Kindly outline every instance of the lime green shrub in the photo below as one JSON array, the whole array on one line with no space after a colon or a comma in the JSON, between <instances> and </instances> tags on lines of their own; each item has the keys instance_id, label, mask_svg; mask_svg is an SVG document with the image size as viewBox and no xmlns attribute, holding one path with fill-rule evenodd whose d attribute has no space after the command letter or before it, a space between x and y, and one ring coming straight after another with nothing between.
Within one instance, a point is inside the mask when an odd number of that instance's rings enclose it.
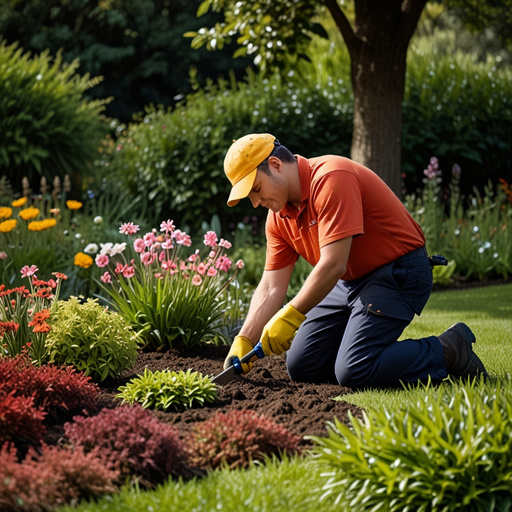
<instances>
[{"instance_id":1,"label":"lime green shrub","mask_svg":"<svg viewBox=\"0 0 512 512\"><path fill-rule=\"evenodd\" d=\"M15 189L21 188L21 178L27 176L30 180L45 173L49 182L57 175L62 179L66 173L72 177L72 181L90 172L94 161L97 157L101 139L108 132L108 126L100 115L107 101L101 100L90 101L83 96L88 90L99 83L100 79L77 75L78 60L68 65L63 63L61 53L52 59L47 51L35 56L26 53L15 44L7 45L4 40L0 45L0 119L0 173L8 178Z\"/></svg>"},{"instance_id":2,"label":"lime green shrub","mask_svg":"<svg viewBox=\"0 0 512 512\"><path fill-rule=\"evenodd\" d=\"M197 405L201 406L214 401L217 397L217 388L209 376L204 376L197 372L193 372L189 369L185 371L151 371L146 368L144 374L130 380L126 385L119 388L117 398L121 398L125 404L140 403L142 407L162 410L192 408Z\"/></svg>"},{"instance_id":3,"label":"lime green shrub","mask_svg":"<svg viewBox=\"0 0 512 512\"><path fill-rule=\"evenodd\" d=\"M88 299L83 303L76 297L72 297L67 301L59 301L51 321L51 330L48 334L46 343L49 350L51 361L61 365L66 364L74 365L78 370L82 371L95 382L103 381L108 377L114 377L124 370L133 367L136 361L139 337L119 313L110 311L98 303L97 299Z\"/></svg>"},{"instance_id":4,"label":"lime green shrub","mask_svg":"<svg viewBox=\"0 0 512 512\"><path fill-rule=\"evenodd\" d=\"M336 419L330 425L329 438L313 438L316 444L315 449L319 462L328 466L327 481L324 486L325 494L338 494L338 500L351 504L352 509L395 512L509 510L512 506L510 490L512 486L512 380L501 382L470 382L462 386L446 387L434 397L432 393L426 397L419 390L407 407L389 410L384 406L377 407L363 422L351 417L351 426L343 424Z\"/></svg>"}]
</instances>

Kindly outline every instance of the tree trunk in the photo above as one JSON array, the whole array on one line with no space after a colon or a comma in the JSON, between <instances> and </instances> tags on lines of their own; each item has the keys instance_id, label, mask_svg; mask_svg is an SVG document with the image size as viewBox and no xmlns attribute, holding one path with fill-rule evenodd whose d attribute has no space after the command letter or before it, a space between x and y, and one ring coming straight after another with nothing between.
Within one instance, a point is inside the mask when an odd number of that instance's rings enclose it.
<instances>
[{"instance_id":1,"label":"tree trunk","mask_svg":"<svg viewBox=\"0 0 512 512\"><path fill-rule=\"evenodd\" d=\"M402 190L401 167L401 148L402 104L405 81L405 55L395 57L363 47L357 58L352 57L352 82L354 97L353 133L351 151L351 158L365 165L381 176L396 194L400 195Z\"/></svg>"},{"instance_id":2,"label":"tree trunk","mask_svg":"<svg viewBox=\"0 0 512 512\"><path fill-rule=\"evenodd\" d=\"M324 0L340 31L348 48L351 60L351 76L354 98L354 112L351 157L380 175L398 196L402 194L401 155L402 104L405 87L406 61L408 45L427 0L354 0L355 10L355 23L353 29L336 0Z\"/></svg>"}]
</instances>

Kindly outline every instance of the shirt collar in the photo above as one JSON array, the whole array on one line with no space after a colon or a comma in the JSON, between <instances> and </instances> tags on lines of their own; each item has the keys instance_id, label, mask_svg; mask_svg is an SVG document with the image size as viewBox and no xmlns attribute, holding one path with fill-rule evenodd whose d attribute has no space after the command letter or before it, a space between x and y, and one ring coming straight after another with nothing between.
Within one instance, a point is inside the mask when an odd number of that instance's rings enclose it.
<instances>
[{"instance_id":1,"label":"shirt collar","mask_svg":"<svg viewBox=\"0 0 512 512\"><path fill-rule=\"evenodd\" d=\"M296 207L290 203L287 203L278 213L281 218L286 218L296 219L305 208L310 195L310 189L311 175L308 160L300 155L295 155L297 159L299 174L301 193L301 200L299 208Z\"/></svg>"}]
</instances>

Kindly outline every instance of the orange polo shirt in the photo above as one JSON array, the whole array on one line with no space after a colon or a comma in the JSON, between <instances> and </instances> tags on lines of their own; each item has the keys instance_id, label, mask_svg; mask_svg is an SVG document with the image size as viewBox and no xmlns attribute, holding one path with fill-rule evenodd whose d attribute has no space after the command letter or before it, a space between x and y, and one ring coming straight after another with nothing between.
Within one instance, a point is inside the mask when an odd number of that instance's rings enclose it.
<instances>
[{"instance_id":1,"label":"orange polo shirt","mask_svg":"<svg viewBox=\"0 0 512 512\"><path fill-rule=\"evenodd\" d=\"M314 266L319 261L321 247L350 236L354 237L352 243L346 271L340 278L344 280L355 279L426 244L424 234L402 203L386 184L371 170L347 158L331 155L308 159L297 155L301 190L301 201L299 209L289 203L278 213L269 211L266 224L267 248L265 270L277 270L295 263L300 255Z\"/></svg>"}]
</instances>

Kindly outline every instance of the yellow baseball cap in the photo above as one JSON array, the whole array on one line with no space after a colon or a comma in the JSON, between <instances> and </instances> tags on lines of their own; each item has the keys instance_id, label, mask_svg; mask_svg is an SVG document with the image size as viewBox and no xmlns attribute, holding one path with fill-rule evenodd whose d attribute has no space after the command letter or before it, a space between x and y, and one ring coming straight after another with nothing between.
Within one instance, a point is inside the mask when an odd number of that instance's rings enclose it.
<instances>
[{"instance_id":1,"label":"yellow baseball cap","mask_svg":"<svg viewBox=\"0 0 512 512\"><path fill-rule=\"evenodd\" d=\"M275 137L273 135L264 133L265 134L249 134L234 141L227 153L224 160L224 169L225 173L232 185L232 189L227 202L228 206L234 206L238 203L240 199L247 197L251 190L256 176L257 166L263 162L271 153L274 148Z\"/></svg>"}]
</instances>

